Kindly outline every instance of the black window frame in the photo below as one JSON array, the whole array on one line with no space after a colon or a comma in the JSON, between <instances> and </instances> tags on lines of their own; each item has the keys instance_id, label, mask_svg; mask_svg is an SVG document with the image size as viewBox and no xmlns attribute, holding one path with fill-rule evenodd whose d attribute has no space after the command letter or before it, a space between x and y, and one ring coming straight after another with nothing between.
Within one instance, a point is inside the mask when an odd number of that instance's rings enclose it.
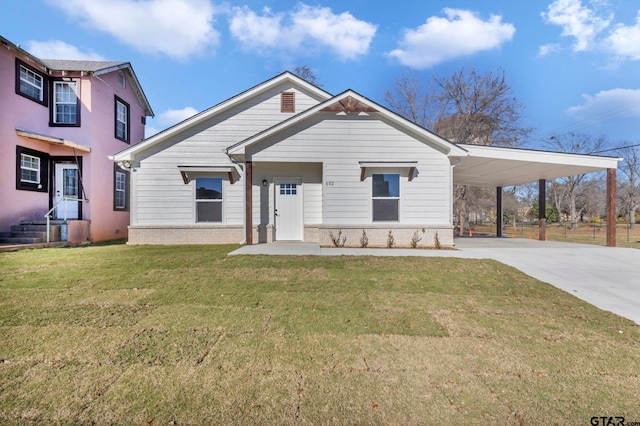
<instances>
[{"instance_id":1,"label":"black window frame","mask_svg":"<svg viewBox=\"0 0 640 426\"><path fill-rule=\"evenodd\" d=\"M131 125L130 114L130 104L125 101L117 95L114 95L114 137L117 139L130 144L130 129ZM118 135L118 103L120 103L126 107L126 135L124 139Z\"/></svg>"},{"instance_id":2,"label":"black window frame","mask_svg":"<svg viewBox=\"0 0 640 426\"><path fill-rule=\"evenodd\" d=\"M49 190L49 168L50 158L49 154L17 145L16 148L16 190L23 190L47 193ZM40 168L39 172L40 178L40 182L36 183L22 181L22 154L40 158Z\"/></svg>"},{"instance_id":3,"label":"black window frame","mask_svg":"<svg viewBox=\"0 0 640 426\"><path fill-rule=\"evenodd\" d=\"M15 92L19 95L44 106L48 106L49 98L49 80L48 76L34 67L16 58L15 63ZM22 67L38 75L42 78L42 100L33 97L25 93L21 89L21 84L20 71L21 67Z\"/></svg>"},{"instance_id":4,"label":"black window frame","mask_svg":"<svg viewBox=\"0 0 640 426\"><path fill-rule=\"evenodd\" d=\"M50 106L49 110L50 114L50 120L49 127L81 127L81 106L80 97L77 93L80 82L78 80L70 79L51 79L50 98ZM55 111L56 107L55 96L55 87L56 83L74 83L76 86L76 123L59 123L55 122Z\"/></svg>"},{"instance_id":5,"label":"black window frame","mask_svg":"<svg viewBox=\"0 0 640 426\"><path fill-rule=\"evenodd\" d=\"M121 167L117 164L114 164L113 185L113 211L129 211L130 205L130 171L125 169ZM117 179L118 173L122 173L125 178L125 203L124 207L117 206Z\"/></svg>"}]
</instances>

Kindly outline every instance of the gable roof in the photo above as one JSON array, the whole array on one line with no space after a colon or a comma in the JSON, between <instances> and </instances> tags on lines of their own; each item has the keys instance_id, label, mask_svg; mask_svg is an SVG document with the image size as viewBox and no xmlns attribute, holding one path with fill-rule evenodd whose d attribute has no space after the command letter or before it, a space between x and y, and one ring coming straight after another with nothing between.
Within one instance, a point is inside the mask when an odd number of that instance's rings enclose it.
<instances>
[{"instance_id":1,"label":"gable roof","mask_svg":"<svg viewBox=\"0 0 640 426\"><path fill-rule=\"evenodd\" d=\"M39 60L51 70L58 71L73 71L98 72L102 70L127 64L126 62L110 61L99 61L77 60L44 59Z\"/></svg>"},{"instance_id":2,"label":"gable roof","mask_svg":"<svg viewBox=\"0 0 640 426\"><path fill-rule=\"evenodd\" d=\"M146 115L154 117L154 113L130 62L114 61L63 60L59 59L41 59L36 57L0 35L0 43L10 50L14 50L24 56L28 57L32 63L40 66L43 71L49 74L56 72L86 72L98 76L108 73L121 70L127 74L129 82L132 84L132 88Z\"/></svg>"},{"instance_id":3,"label":"gable roof","mask_svg":"<svg viewBox=\"0 0 640 426\"><path fill-rule=\"evenodd\" d=\"M286 71L255 86L205 110L144 140L137 144L115 154L109 158L115 161L133 160L133 156L138 153L150 148L170 138L176 134L211 118L235 106L248 99L266 91L284 82L289 82L313 93L323 99L329 99L331 94L295 75L290 72Z\"/></svg>"},{"instance_id":4,"label":"gable roof","mask_svg":"<svg viewBox=\"0 0 640 426\"><path fill-rule=\"evenodd\" d=\"M117 71L122 71L126 74L134 92L146 115L153 117L154 113L143 90L130 62L106 61L67 60L43 59L40 61L51 71L67 71L86 72L98 76Z\"/></svg>"},{"instance_id":5,"label":"gable roof","mask_svg":"<svg viewBox=\"0 0 640 426\"><path fill-rule=\"evenodd\" d=\"M400 127L407 132L451 157L466 157L468 154L466 150L444 139L432 132L410 121L350 89L325 101L238 143L227 148L227 155L236 155L243 154L246 148L309 118L317 113L324 111L351 113L376 113Z\"/></svg>"}]
</instances>

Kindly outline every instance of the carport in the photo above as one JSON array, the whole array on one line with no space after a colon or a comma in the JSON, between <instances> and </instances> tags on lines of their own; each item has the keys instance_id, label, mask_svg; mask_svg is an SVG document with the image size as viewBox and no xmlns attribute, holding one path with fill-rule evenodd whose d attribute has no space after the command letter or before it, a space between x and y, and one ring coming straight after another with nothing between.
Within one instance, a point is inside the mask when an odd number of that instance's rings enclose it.
<instances>
[{"instance_id":1,"label":"carport","mask_svg":"<svg viewBox=\"0 0 640 426\"><path fill-rule=\"evenodd\" d=\"M453 183L462 185L492 187L497 188L496 211L501 212L503 187L539 182L539 239L544 240L546 236L546 180L594 172L607 171L606 222L607 246L616 247L616 171L618 163L623 158L580 154L563 153L535 150L464 144L456 144L469 154L454 159L453 168ZM502 215L497 213L497 236L502 237Z\"/></svg>"}]
</instances>

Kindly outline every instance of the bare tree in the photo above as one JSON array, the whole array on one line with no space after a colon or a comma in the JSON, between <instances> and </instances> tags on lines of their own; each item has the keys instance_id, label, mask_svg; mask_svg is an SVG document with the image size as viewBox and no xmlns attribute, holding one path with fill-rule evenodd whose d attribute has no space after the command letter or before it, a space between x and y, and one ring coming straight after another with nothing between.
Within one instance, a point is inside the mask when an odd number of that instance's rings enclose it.
<instances>
[{"instance_id":1,"label":"bare tree","mask_svg":"<svg viewBox=\"0 0 640 426\"><path fill-rule=\"evenodd\" d=\"M566 188L561 182L557 180L552 180L549 184L547 188L547 197L552 203L555 209L558 213L558 221L560 225L564 224L565 217L564 212L564 206L566 202L567 193Z\"/></svg>"},{"instance_id":2,"label":"bare tree","mask_svg":"<svg viewBox=\"0 0 640 426\"><path fill-rule=\"evenodd\" d=\"M424 127L432 129L440 135L456 143L471 143L488 145L517 146L522 144L524 138L530 134L531 130L521 124L523 106L516 99L502 69L482 74L477 73L475 69L467 70L463 68L447 76L435 76L424 82L416 72L408 73L396 79L391 90L386 91L385 98L391 109L402 116Z\"/></svg>"},{"instance_id":3,"label":"bare tree","mask_svg":"<svg viewBox=\"0 0 640 426\"><path fill-rule=\"evenodd\" d=\"M434 129L438 134L439 130L448 134L450 140L457 142L504 146L519 146L532 130L521 125L521 117L523 106L516 99L502 69L496 71L479 74L473 69L467 72L464 68L446 77L434 77L437 92L434 98L438 102L439 117Z\"/></svg>"},{"instance_id":4,"label":"bare tree","mask_svg":"<svg viewBox=\"0 0 640 426\"><path fill-rule=\"evenodd\" d=\"M626 214L628 218L630 226L633 230L636 227L635 218L637 210L640 209L640 145L629 145L618 150L618 154L624 159L619 168L621 175L619 181L619 188L618 193L620 200L620 207Z\"/></svg>"},{"instance_id":5,"label":"bare tree","mask_svg":"<svg viewBox=\"0 0 640 426\"><path fill-rule=\"evenodd\" d=\"M554 190L556 191L555 197L562 193L563 202L566 199L570 223L573 230L577 229L578 218L579 218L587 206L586 200L593 198L594 194L586 194L590 191L596 191L598 185L586 185L595 177L584 174L570 176L558 179L562 191L556 186ZM602 151L607 142L603 137L595 138L587 134L574 132L570 132L551 137L546 143L548 146L557 151L569 153L590 154L595 152ZM560 200L556 199L556 206L558 208Z\"/></svg>"},{"instance_id":6,"label":"bare tree","mask_svg":"<svg viewBox=\"0 0 640 426\"><path fill-rule=\"evenodd\" d=\"M423 127L433 129L437 121L436 104L432 99L435 95L433 85L426 82L415 72L409 72L395 79L393 83L393 89L385 91L385 100L393 111L405 118Z\"/></svg>"},{"instance_id":7,"label":"bare tree","mask_svg":"<svg viewBox=\"0 0 640 426\"><path fill-rule=\"evenodd\" d=\"M318 87L323 87L318 78L316 74L308 66L304 65L303 66L299 66L294 69L293 73L299 77L312 84Z\"/></svg>"},{"instance_id":8,"label":"bare tree","mask_svg":"<svg viewBox=\"0 0 640 426\"><path fill-rule=\"evenodd\" d=\"M493 72L479 73L474 69L468 71L464 68L447 76L433 76L430 81L424 81L414 72L395 79L393 88L385 93L385 99L392 110L406 118L424 127L431 128L439 135L455 143L509 146L519 146L532 130L521 125L521 116L523 107L516 99L502 69ZM454 189L454 207L460 234L464 232L469 206L481 204L473 197L479 193L457 184Z\"/></svg>"}]
</instances>

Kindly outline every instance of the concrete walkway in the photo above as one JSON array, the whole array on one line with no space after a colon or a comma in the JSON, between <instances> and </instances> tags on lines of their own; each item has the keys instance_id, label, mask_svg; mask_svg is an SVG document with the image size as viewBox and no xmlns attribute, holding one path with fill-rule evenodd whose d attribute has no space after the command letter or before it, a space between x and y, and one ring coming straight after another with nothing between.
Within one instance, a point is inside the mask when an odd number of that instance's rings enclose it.
<instances>
[{"instance_id":1,"label":"concrete walkway","mask_svg":"<svg viewBox=\"0 0 640 426\"><path fill-rule=\"evenodd\" d=\"M455 240L456 250L376 249L344 248L322 248L312 243L279 243L244 246L230 255L247 254L345 256L408 256L492 259L516 268L529 275L572 294L600 308L614 313L640 324L640 250L629 248L614 248L601 246L558 242L502 238L477 238L459 238Z\"/></svg>"}]
</instances>

